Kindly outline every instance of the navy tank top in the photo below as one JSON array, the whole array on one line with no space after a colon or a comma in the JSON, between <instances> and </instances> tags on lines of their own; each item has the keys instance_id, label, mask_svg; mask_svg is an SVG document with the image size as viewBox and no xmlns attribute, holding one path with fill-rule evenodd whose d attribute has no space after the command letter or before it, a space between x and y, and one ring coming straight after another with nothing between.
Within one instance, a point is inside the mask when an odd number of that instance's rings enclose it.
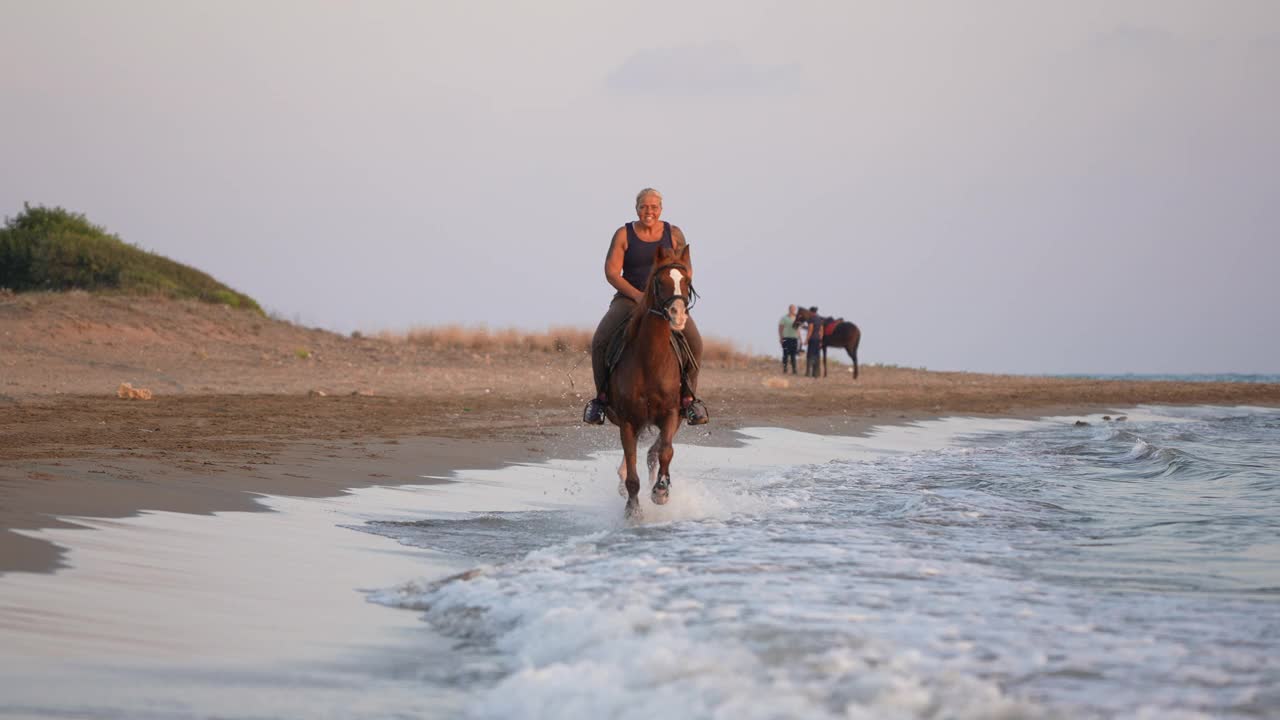
<instances>
[{"instance_id":1,"label":"navy tank top","mask_svg":"<svg viewBox=\"0 0 1280 720\"><path fill-rule=\"evenodd\" d=\"M663 221L664 228L662 236L658 241L648 242L639 239L630 221L626 225L628 245L624 255L622 278L642 293L646 288L658 248L674 249L670 223Z\"/></svg>"}]
</instances>

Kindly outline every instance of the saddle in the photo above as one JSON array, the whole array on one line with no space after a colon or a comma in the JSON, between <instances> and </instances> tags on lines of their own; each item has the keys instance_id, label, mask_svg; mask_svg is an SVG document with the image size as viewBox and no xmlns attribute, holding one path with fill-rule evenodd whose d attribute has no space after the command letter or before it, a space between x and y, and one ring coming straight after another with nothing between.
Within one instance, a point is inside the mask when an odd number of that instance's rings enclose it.
<instances>
[{"instance_id":1,"label":"saddle","mask_svg":"<svg viewBox=\"0 0 1280 720\"><path fill-rule=\"evenodd\" d=\"M673 330L670 334L671 345L680 364L682 384L687 387L687 378L690 371L698 368L698 362L683 333ZM606 354L606 366L611 375L626 350L627 339L627 331L635 311L627 315L627 320L619 324L609 341Z\"/></svg>"}]
</instances>

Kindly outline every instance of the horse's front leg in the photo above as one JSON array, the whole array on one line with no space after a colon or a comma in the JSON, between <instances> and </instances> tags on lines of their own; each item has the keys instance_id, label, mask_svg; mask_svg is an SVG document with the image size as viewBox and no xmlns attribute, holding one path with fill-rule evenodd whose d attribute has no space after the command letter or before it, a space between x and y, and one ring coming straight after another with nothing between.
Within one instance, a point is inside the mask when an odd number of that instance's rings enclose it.
<instances>
[{"instance_id":1,"label":"horse's front leg","mask_svg":"<svg viewBox=\"0 0 1280 720\"><path fill-rule=\"evenodd\" d=\"M670 469L670 463L674 454L673 439L680 426L680 414L674 411L662 420L659 437L655 444L658 456L658 467L657 478L652 487L651 494L651 501L657 505L664 505L669 501L671 484Z\"/></svg>"},{"instance_id":2,"label":"horse's front leg","mask_svg":"<svg viewBox=\"0 0 1280 720\"><path fill-rule=\"evenodd\" d=\"M623 448L626 471L625 487L627 492L627 500L625 512L627 517L638 518L641 514L638 498L640 483L637 471L637 440L638 430L634 425L625 421L620 428L621 441Z\"/></svg>"},{"instance_id":3,"label":"horse's front leg","mask_svg":"<svg viewBox=\"0 0 1280 720\"><path fill-rule=\"evenodd\" d=\"M660 431L647 452L647 468L649 472L649 483L651 487L657 482L659 475L658 469L659 457L663 441Z\"/></svg>"}]
</instances>

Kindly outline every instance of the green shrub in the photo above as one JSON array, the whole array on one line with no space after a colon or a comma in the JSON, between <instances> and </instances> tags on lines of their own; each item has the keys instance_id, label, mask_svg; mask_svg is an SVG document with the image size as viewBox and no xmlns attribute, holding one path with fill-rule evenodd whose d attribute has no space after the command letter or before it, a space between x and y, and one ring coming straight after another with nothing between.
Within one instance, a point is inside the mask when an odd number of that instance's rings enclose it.
<instances>
[{"instance_id":1,"label":"green shrub","mask_svg":"<svg viewBox=\"0 0 1280 720\"><path fill-rule=\"evenodd\" d=\"M81 289L93 292L119 292L133 294L158 294L176 298L190 298L263 313L256 301L227 287L201 271L131 245L88 221L86 216L59 208L25 205L22 213L6 220L0 232L0 285L16 291Z\"/></svg>"}]
</instances>

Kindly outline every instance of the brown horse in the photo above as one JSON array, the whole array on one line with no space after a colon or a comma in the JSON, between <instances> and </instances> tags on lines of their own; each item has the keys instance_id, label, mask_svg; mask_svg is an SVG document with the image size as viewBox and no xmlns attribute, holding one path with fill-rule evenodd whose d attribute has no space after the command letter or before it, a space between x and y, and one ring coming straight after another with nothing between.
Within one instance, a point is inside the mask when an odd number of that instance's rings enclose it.
<instances>
[{"instance_id":1,"label":"brown horse","mask_svg":"<svg viewBox=\"0 0 1280 720\"><path fill-rule=\"evenodd\" d=\"M636 467L638 436L647 428L656 426L660 434L648 452L652 502L661 505L668 501L671 487L670 466L674 451L672 442L681 422L682 371L676 347L684 345L679 334L685 327L692 288L692 268L687 244L679 253L665 248L658 249L644 298L637 306L626 330L626 346L609 376L607 418L619 427L624 456L619 475L627 496L626 512L629 517L641 514L638 496L640 485Z\"/></svg>"},{"instance_id":2,"label":"brown horse","mask_svg":"<svg viewBox=\"0 0 1280 720\"><path fill-rule=\"evenodd\" d=\"M829 331L824 333L822 341L823 376L827 376L827 347L845 348L853 363L853 379L857 380L859 373L857 352L861 337L861 332L856 324L840 319L834 321L826 321L825 325ZM798 306L794 327L799 327L803 324L808 323L813 313L808 309ZM825 320L819 316L820 322Z\"/></svg>"}]
</instances>

